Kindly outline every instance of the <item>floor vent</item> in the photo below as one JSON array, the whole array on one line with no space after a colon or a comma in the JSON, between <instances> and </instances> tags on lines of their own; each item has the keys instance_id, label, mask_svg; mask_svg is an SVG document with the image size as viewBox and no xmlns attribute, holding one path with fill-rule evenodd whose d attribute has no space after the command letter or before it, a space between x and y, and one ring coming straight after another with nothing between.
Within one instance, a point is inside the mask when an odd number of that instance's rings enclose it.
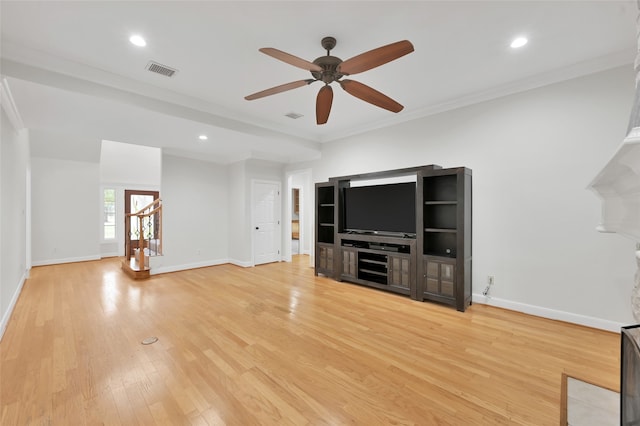
<instances>
[{"instance_id":1,"label":"floor vent","mask_svg":"<svg viewBox=\"0 0 640 426\"><path fill-rule=\"evenodd\" d=\"M178 70L169 67L155 62L151 61L147 64L146 68L148 71L163 75L168 77L172 77Z\"/></svg>"}]
</instances>

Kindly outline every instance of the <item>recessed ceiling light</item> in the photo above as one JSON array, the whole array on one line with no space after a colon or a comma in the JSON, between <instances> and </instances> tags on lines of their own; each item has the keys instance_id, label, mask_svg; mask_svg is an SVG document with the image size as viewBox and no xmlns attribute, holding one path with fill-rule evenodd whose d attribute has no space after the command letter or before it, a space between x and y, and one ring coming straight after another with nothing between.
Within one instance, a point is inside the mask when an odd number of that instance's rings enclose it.
<instances>
[{"instance_id":1,"label":"recessed ceiling light","mask_svg":"<svg viewBox=\"0 0 640 426\"><path fill-rule=\"evenodd\" d=\"M133 44L137 46L142 47L146 46L146 42L144 38L142 36L138 35L132 35L129 39L129 41Z\"/></svg>"},{"instance_id":2,"label":"recessed ceiling light","mask_svg":"<svg viewBox=\"0 0 640 426\"><path fill-rule=\"evenodd\" d=\"M208 140L208 136L203 134L201 136L200 134L198 138L200 138L198 139L205 141L203 140Z\"/></svg>"},{"instance_id":3,"label":"recessed ceiling light","mask_svg":"<svg viewBox=\"0 0 640 426\"><path fill-rule=\"evenodd\" d=\"M527 44L528 40L527 38L523 37L517 37L511 42L510 46L513 48L519 48Z\"/></svg>"}]
</instances>

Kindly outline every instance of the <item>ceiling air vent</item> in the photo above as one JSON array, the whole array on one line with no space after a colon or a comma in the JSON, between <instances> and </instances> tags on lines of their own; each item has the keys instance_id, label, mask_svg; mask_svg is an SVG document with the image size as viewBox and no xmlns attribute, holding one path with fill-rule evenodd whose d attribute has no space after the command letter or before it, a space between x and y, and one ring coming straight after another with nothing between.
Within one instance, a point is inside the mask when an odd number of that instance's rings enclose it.
<instances>
[{"instance_id":1,"label":"ceiling air vent","mask_svg":"<svg viewBox=\"0 0 640 426\"><path fill-rule=\"evenodd\" d=\"M293 119L297 119L303 116L303 115L298 113L292 112L285 114L285 116Z\"/></svg>"},{"instance_id":2,"label":"ceiling air vent","mask_svg":"<svg viewBox=\"0 0 640 426\"><path fill-rule=\"evenodd\" d=\"M168 77L172 77L178 70L169 67L155 62L151 61L147 64L146 68L148 71L163 75Z\"/></svg>"}]
</instances>

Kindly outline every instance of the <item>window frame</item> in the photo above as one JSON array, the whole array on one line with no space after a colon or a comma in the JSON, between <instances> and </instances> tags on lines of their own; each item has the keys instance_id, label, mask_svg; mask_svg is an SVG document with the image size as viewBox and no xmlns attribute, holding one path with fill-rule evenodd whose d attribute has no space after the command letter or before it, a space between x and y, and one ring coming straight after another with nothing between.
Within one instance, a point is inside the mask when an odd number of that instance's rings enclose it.
<instances>
[{"instance_id":1,"label":"window frame","mask_svg":"<svg viewBox=\"0 0 640 426\"><path fill-rule=\"evenodd\" d=\"M101 195L101 228L100 233L102 242L116 242L118 229L117 220L117 188L110 186L106 186L102 188ZM113 210L111 213L113 217L113 223L109 224L106 220L109 213L107 211L106 191L113 191ZM106 237L106 233L107 227L113 227L113 237Z\"/></svg>"}]
</instances>

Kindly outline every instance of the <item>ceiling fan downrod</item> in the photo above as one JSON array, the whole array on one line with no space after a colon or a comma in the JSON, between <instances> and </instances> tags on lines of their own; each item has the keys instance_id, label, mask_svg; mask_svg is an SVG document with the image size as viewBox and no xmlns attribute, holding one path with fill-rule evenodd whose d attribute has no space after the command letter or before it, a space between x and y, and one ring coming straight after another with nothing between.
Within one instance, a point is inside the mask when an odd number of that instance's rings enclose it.
<instances>
[{"instance_id":1,"label":"ceiling fan downrod","mask_svg":"<svg viewBox=\"0 0 640 426\"><path fill-rule=\"evenodd\" d=\"M324 37L321 42L322 47L327 51L327 55L315 59L313 63L319 66L323 69L321 72L317 71L311 71L312 76L317 80L323 81L327 85L342 78L344 74L338 72L337 69L338 65L343 62L340 58L330 55L330 51L336 46L336 39L333 37Z\"/></svg>"}]
</instances>

